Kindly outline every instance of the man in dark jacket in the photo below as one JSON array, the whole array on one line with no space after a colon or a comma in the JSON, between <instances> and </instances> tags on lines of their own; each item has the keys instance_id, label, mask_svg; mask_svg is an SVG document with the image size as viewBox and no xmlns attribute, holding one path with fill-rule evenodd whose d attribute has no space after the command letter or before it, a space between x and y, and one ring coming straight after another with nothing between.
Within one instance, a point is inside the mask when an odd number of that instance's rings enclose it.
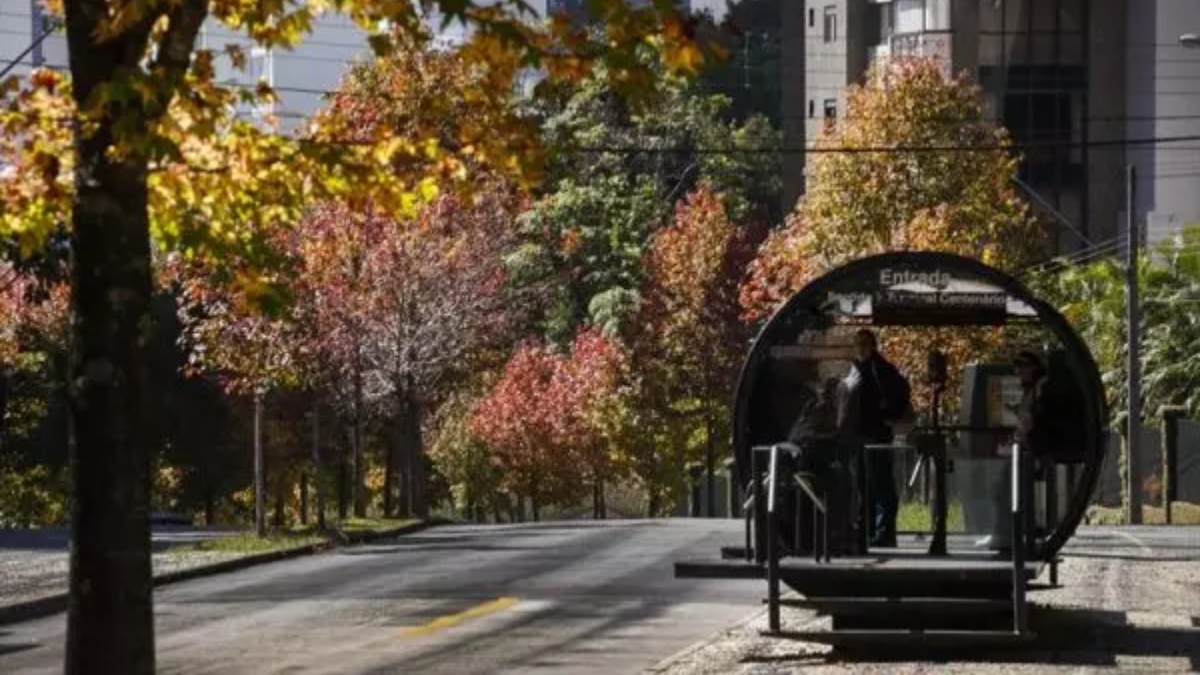
<instances>
[{"instance_id":1,"label":"man in dark jacket","mask_svg":"<svg viewBox=\"0 0 1200 675\"><path fill-rule=\"evenodd\" d=\"M910 386L899 370L879 353L876 336L871 331L864 329L856 333L854 339L856 359L849 377L857 390L859 434L865 443L875 445L892 443L894 436L892 425L902 421L911 414ZM896 547L896 522L898 510L898 493L895 479L893 453L883 449L866 450L865 457L874 522L871 530L871 546Z\"/></svg>"}]
</instances>

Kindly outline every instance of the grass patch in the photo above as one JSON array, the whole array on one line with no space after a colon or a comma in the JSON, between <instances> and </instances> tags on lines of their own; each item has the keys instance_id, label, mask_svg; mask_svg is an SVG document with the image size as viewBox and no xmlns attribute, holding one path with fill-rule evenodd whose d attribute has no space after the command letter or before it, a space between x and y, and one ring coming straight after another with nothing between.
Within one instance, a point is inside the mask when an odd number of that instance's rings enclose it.
<instances>
[{"instance_id":1,"label":"grass patch","mask_svg":"<svg viewBox=\"0 0 1200 675\"><path fill-rule=\"evenodd\" d=\"M1095 505L1088 508L1085 518L1085 522L1091 525L1114 526L1126 524L1123 511L1120 507L1106 507ZM1200 505L1187 502L1172 502L1172 525L1200 525ZM1162 506L1142 505L1143 524L1156 525L1166 525L1165 510Z\"/></svg>"},{"instance_id":2,"label":"grass patch","mask_svg":"<svg viewBox=\"0 0 1200 675\"><path fill-rule=\"evenodd\" d=\"M252 554L262 553L320 543L325 541L324 537L308 534L273 534L260 538L251 533L242 533L170 548L171 553L212 552Z\"/></svg>"},{"instance_id":3,"label":"grass patch","mask_svg":"<svg viewBox=\"0 0 1200 675\"><path fill-rule=\"evenodd\" d=\"M357 518L349 518L335 526L337 530L343 533L361 534L367 532L380 532L392 530L420 522L416 519Z\"/></svg>"},{"instance_id":4,"label":"grass patch","mask_svg":"<svg viewBox=\"0 0 1200 675\"><path fill-rule=\"evenodd\" d=\"M897 529L901 531L918 532L932 532L932 521L930 511L931 507L919 502L905 502L900 505L897 518ZM965 532L965 523L962 504L956 501L951 501L947 510L947 532Z\"/></svg>"},{"instance_id":5,"label":"grass patch","mask_svg":"<svg viewBox=\"0 0 1200 675\"><path fill-rule=\"evenodd\" d=\"M349 518L344 521L332 523L329 531L322 533L313 525L292 527L280 532L273 532L262 538L257 537L253 532L245 532L175 547L168 550L173 553L208 552L251 554L268 552L327 542L345 543L346 536L386 532L419 522L415 519Z\"/></svg>"}]
</instances>

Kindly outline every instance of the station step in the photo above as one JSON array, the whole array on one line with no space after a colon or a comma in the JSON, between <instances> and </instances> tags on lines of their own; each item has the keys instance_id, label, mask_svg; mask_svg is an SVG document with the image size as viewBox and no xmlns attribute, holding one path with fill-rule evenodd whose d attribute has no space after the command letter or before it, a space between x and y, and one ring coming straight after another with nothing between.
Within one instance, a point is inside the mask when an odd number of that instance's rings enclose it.
<instances>
[{"instance_id":1,"label":"station step","mask_svg":"<svg viewBox=\"0 0 1200 675\"><path fill-rule=\"evenodd\" d=\"M852 648L871 647L921 647L925 648L992 647L1021 644L1033 639L1034 634L997 630L990 631L978 630L924 630L868 629L863 630L805 631L785 631L777 632L763 631L763 635L769 637Z\"/></svg>"},{"instance_id":2,"label":"station step","mask_svg":"<svg viewBox=\"0 0 1200 675\"><path fill-rule=\"evenodd\" d=\"M723 546L720 550L722 560L742 560L753 559L753 551L752 547L747 553L747 548L743 546Z\"/></svg>"},{"instance_id":3,"label":"station step","mask_svg":"<svg viewBox=\"0 0 1200 675\"><path fill-rule=\"evenodd\" d=\"M814 610L821 614L840 616L867 615L871 616L908 614L949 616L991 614L1011 612L1012 600L965 598L911 597L890 598L882 597L820 597L816 598L780 599L780 605Z\"/></svg>"}]
</instances>

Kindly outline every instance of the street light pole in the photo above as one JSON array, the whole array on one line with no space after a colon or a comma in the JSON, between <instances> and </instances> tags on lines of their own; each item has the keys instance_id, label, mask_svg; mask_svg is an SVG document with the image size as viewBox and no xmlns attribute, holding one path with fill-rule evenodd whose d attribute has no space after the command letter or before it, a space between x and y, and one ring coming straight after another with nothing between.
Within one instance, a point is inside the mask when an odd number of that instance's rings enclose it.
<instances>
[{"instance_id":1,"label":"street light pole","mask_svg":"<svg viewBox=\"0 0 1200 675\"><path fill-rule=\"evenodd\" d=\"M1128 524L1142 524L1141 445L1141 405L1140 330L1141 314L1138 282L1140 233L1136 216L1136 170L1131 164L1127 169L1126 202L1127 236L1127 342L1128 410L1126 445L1126 486L1128 505Z\"/></svg>"}]
</instances>

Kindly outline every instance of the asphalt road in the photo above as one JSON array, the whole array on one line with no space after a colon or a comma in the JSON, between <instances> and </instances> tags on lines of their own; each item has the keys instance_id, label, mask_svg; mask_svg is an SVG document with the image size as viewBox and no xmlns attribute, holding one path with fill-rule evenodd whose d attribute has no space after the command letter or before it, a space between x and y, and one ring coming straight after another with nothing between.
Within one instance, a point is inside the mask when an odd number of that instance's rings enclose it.
<instances>
[{"instance_id":1,"label":"asphalt road","mask_svg":"<svg viewBox=\"0 0 1200 675\"><path fill-rule=\"evenodd\" d=\"M717 546L738 542L742 524L732 520L662 520L441 527L387 542L278 563L167 587L156 594L158 672L169 673L571 673L637 673L761 609L762 583L674 580L672 562L678 558L715 553ZM60 616L0 629L0 673L60 673L66 619Z\"/></svg>"}]
</instances>

